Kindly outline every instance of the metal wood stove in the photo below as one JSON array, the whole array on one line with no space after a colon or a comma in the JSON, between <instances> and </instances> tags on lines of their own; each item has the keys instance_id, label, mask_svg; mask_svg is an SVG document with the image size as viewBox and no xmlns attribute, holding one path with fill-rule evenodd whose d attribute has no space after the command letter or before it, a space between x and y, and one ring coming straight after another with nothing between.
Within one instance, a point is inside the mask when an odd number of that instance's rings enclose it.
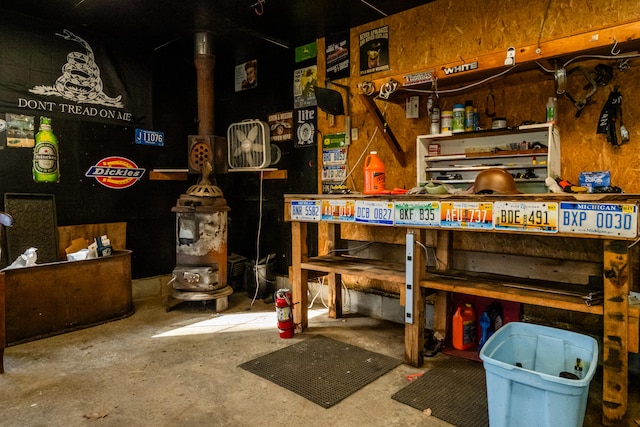
<instances>
[{"instance_id":1,"label":"metal wood stove","mask_svg":"<svg viewBox=\"0 0 640 427\"><path fill-rule=\"evenodd\" d=\"M172 211L176 213L176 264L167 294L167 311L183 301L197 301L216 300L216 311L220 312L228 308L228 295L233 294L233 288L227 284L227 212L231 209L227 206L221 190L210 182L208 177L211 172L211 166L207 161L202 168L202 175L199 183L190 187L185 194L181 195Z\"/></svg>"}]
</instances>

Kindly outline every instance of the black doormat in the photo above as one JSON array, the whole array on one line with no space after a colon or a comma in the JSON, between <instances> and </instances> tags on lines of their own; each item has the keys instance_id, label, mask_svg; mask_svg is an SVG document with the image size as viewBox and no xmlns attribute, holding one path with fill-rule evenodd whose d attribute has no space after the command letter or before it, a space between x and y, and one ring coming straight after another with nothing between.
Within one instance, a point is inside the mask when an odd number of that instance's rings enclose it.
<instances>
[{"instance_id":1,"label":"black doormat","mask_svg":"<svg viewBox=\"0 0 640 427\"><path fill-rule=\"evenodd\" d=\"M430 407L433 416L459 427L482 427L489 426L485 372L482 363L462 359L452 358L445 361L441 361L434 367L393 395L392 399L423 411Z\"/></svg>"},{"instance_id":2,"label":"black doormat","mask_svg":"<svg viewBox=\"0 0 640 427\"><path fill-rule=\"evenodd\" d=\"M331 339L321 335L313 337L239 365L239 367L281 386L325 408L329 408L401 364L399 360Z\"/></svg>"}]
</instances>

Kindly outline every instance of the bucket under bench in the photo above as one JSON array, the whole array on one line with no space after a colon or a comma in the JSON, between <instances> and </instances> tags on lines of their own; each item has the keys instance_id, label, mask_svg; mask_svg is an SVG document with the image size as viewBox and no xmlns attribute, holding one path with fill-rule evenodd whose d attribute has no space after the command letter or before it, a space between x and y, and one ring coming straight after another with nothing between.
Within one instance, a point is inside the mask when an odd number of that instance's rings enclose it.
<instances>
[{"instance_id":1,"label":"bucket under bench","mask_svg":"<svg viewBox=\"0 0 640 427\"><path fill-rule=\"evenodd\" d=\"M341 277L345 275L388 282L400 296L400 304L405 306L405 362L413 366L421 366L424 345L425 299L428 293L434 300L434 329L446 333L449 293L457 293L603 316L603 423L613 425L624 417L627 409L628 374L628 352L639 352L640 306L629 303L629 290L637 290L638 250L635 244L638 238L638 209L640 194L596 194L474 195L470 196L448 195L285 195L285 218L292 225L292 266L290 271L294 304L294 320L300 331L308 327L307 282L311 275L327 275L329 298L329 318L342 317ZM405 236L405 255L403 260L389 260L385 255L373 259L350 255L339 255L331 249L344 247L343 242L350 240L388 241L384 236L399 233ZM587 291L595 284L601 288L602 303L587 304L579 293L565 292L565 283L568 288ZM307 238L310 226L318 226L319 256L310 258ZM495 249L515 248L516 254ZM425 254L432 258L428 269Z\"/></svg>"}]
</instances>

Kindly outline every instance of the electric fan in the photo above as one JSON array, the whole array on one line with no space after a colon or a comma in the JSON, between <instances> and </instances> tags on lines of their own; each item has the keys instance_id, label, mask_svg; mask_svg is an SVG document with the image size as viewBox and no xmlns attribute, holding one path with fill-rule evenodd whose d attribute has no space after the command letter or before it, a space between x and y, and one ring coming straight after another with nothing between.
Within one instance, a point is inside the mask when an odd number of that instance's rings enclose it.
<instances>
[{"instance_id":1,"label":"electric fan","mask_svg":"<svg viewBox=\"0 0 640 427\"><path fill-rule=\"evenodd\" d=\"M278 147L270 145L270 136L268 124L259 120L246 120L241 122L231 124L227 131L228 151L228 161L230 169L237 170L257 170L264 169L277 162L280 158L280 151Z\"/></svg>"}]
</instances>

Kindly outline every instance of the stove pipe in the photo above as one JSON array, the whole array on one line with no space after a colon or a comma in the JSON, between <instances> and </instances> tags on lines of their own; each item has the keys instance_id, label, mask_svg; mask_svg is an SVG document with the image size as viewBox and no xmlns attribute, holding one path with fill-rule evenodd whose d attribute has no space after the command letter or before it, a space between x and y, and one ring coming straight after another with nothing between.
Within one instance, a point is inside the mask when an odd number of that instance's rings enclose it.
<instances>
[{"instance_id":1,"label":"stove pipe","mask_svg":"<svg viewBox=\"0 0 640 427\"><path fill-rule=\"evenodd\" d=\"M195 33L195 46L194 59L197 75L197 91L198 113L198 135L213 135L214 131L214 79L215 57L212 52L212 33L203 31Z\"/></svg>"}]
</instances>

